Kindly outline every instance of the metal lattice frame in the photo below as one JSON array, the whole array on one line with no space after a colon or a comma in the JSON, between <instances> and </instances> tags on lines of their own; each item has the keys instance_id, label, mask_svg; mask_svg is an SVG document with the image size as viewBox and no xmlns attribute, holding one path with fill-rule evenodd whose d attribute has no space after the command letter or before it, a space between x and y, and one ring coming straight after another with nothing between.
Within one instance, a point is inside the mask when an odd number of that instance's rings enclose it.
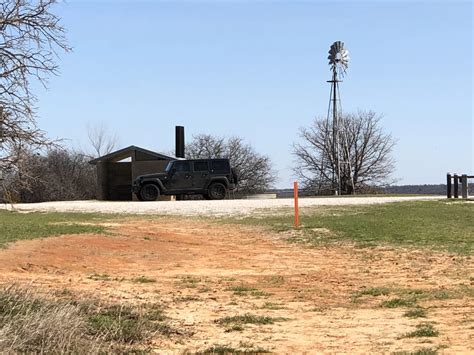
<instances>
[{"instance_id":1,"label":"metal lattice frame","mask_svg":"<svg viewBox=\"0 0 474 355\"><path fill-rule=\"evenodd\" d=\"M332 176L332 185L335 195L341 195L341 165L347 165L349 172L349 177L353 193L355 190L353 175L345 127L342 123L342 108L339 88L340 78L344 76L348 67L349 57L348 52L345 48L343 42L337 41L332 44L330 49L328 58L332 73L332 80L327 81L331 84L330 96L326 127L329 128L329 121L332 120L332 136L326 131L326 150L332 153L328 155L330 161L325 162L323 159L322 164L331 164Z\"/></svg>"}]
</instances>

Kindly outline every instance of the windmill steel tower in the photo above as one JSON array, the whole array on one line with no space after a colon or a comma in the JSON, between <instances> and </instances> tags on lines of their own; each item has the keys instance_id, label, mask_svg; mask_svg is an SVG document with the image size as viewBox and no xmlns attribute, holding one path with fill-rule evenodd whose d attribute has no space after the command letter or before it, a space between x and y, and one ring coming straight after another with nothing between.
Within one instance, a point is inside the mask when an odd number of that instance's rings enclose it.
<instances>
[{"instance_id":1,"label":"windmill steel tower","mask_svg":"<svg viewBox=\"0 0 474 355\"><path fill-rule=\"evenodd\" d=\"M331 87L327 121L327 127L329 127L329 121L332 120L332 130L331 134L326 134L326 150L330 153L328 158L328 163L332 172L332 187L335 195L341 195L342 191L342 178L348 179L354 193L354 183L350 159L349 148L347 142L347 136L345 130L345 125L342 118L342 107L340 98L339 87L340 78L344 76L348 67L349 57L349 51L344 47L344 42L336 41L331 45L328 58L330 67L332 72L332 80L326 81L331 83ZM349 174L342 174L347 171Z\"/></svg>"}]
</instances>

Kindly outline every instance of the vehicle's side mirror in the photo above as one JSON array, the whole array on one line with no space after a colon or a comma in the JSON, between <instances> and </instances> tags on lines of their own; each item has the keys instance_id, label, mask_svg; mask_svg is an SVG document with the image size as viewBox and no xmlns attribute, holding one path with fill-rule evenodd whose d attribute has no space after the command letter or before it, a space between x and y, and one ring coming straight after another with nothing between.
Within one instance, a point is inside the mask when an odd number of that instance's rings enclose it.
<instances>
[{"instance_id":1,"label":"vehicle's side mirror","mask_svg":"<svg viewBox=\"0 0 474 355\"><path fill-rule=\"evenodd\" d=\"M173 168L170 170L170 174L173 175L176 173L177 169L175 168Z\"/></svg>"}]
</instances>

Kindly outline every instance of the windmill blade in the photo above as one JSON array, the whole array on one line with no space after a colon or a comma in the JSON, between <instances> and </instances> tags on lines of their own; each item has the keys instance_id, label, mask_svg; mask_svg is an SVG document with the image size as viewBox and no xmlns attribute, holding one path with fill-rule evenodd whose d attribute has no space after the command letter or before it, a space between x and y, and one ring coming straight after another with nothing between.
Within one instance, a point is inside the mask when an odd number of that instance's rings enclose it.
<instances>
[{"instance_id":1,"label":"windmill blade","mask_svg":"<svg viewBox=\"0 0 474 355\"><path fill-rule=\"evenodd\" d=\"M329 54L328 58L329 62L327 63L331 66L331 70L337 70L341 75L346 72L347 67L348 69L349 57L349 51L345 47L344 42L340 41L335 41L331 46L328 52Z\"/></svg>"}]
</instances>

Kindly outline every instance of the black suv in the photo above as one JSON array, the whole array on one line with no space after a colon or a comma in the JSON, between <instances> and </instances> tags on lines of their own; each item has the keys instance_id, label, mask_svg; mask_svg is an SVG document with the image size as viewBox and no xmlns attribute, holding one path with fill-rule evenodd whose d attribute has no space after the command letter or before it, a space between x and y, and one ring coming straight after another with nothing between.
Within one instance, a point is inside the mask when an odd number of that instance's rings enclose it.
<instances>
[{"instance_id":1,"label":"black suv","mask_svg":"<svg viewBox=\"0 0 474 355\"><path fill-rule=\"evenodd\" d=\"M158 173L143 175L136 178L132 186L132 190L140 201L154 201L159 199L160 195L174 195L179 196L193 194L202 194L204 198L215 200L224 199L228 191L235 188L237 181L237 177L235 171L230 166L229 159L200 159L198 160L178 160L170 162L163 173Z\"/></svg>"}]
</instances>

